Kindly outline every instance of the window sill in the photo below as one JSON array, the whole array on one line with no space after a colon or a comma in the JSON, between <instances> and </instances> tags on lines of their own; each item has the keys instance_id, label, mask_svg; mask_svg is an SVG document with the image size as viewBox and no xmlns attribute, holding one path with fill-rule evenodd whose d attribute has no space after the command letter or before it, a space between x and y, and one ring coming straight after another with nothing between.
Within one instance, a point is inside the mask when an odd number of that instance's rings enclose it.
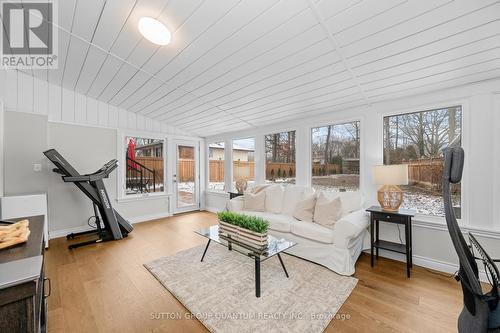
<instances>
[{"instance_id":1,"label":"window sill","mask_svg":"<svg viewBox=\"0 0 500 333\"><path fill-rule=\"evenodd\" d=\"M225 197L229 197L229 194L227 192L217 191L206 190L206 194L209 195L214 196Z\"/></svg>"},{"instance_id":2,"label":"window sill","mask_svg":"<svg viewBox=\"0 0 500 333\"><path fill-rule=\"evenodd\" d=\"M139 201L150 200L154 200L168 198L172 196L172 194L170 193L158 193L160 194L156 194L136 195L132 195L128 197L121 197L116 199L116 201L120 203L129 202Z\"/></svg>"}]
</instances>

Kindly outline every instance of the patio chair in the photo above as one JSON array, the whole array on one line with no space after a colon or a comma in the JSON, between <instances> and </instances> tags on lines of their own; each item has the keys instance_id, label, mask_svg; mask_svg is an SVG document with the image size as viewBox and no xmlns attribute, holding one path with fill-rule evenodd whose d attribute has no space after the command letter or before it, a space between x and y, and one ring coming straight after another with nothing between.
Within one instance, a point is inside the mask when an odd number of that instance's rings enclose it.
<instances>
[{"instance_id":1,"label":"patio chair","mask_svg":"<svg viewBox=\"0 0 500 333\"><path fill-rule=\"evenodd\" d=\"M444 149L443 188L443 195L447 227L459 259L460 267L455 277L461 283L463 294L464 305L458 320L458 332L464 333L500 332L499 277L499 273L494 261L487 254L473 235L469 233L470 247L466 242L459 227L453 210L450 189L450 185L461 182L464 160L464 150L458 147ZM476 259L483 263L492 289L486 293L482 291ZM475 257L474 250L478 252L480 257Z\"/></svg>"}]
</instances>

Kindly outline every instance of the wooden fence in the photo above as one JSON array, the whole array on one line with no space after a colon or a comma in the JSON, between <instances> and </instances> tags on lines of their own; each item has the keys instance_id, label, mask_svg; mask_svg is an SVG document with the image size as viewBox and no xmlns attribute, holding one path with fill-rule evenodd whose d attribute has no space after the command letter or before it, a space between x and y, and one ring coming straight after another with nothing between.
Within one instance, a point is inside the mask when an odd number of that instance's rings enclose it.
<instances>
[{"instance_id":1,"label":"wooden fence","mask_svg":"<svg viewBox=\"0 0 500 333\"><path fill-rule=\"evenodd\" d=\"M224 160L209 160L209 182L224 182Z\"/></svg>"},{"instance_id":2,"label":"wooden fence","mask_svg":"<svg viewBox=\"0 0 500 333\"><path fill-rule=\"evenodd\" d=\"M281 178L291 178L295 177L296 174L295 163L279 163L267 162L266 165L266 179Z\"/></svg>"},{"instance_id":3,"label":"wooden fence","mask_svg":"<svg viewBox=\"0 0 500 333\"><path fill-rule=\"evenodd\" d=\"M139 163L150 169L155 171L155 183L158 184L162 184L164 183L163 179L164 175L164 161L162 157L144 157L140 156L142 157L136 157L135 160Z\"/></svg>"},{"instance_id":4,"label":"wooden fence","mask_svg":"<svg viewBox=\"0 0 500 333\"><path fill-rule=\"evenodd\" d=\"M312 175L315 176L326 176L334 174L340 174L342 171L341 165L337 164L313 164L312 167Z\"/></svg>"},{"instance_id":5,"label":"wooden fence","mask_svg":"<svg viewBox=\"0 0 500 333\"><path fill-rule=\"evenodd\" d=\"M431 159L421 159L417 160L403 161L402 164L407 164L408 168L409 184L419 184L433 187L435 189L440 189L441 187L443 167L443 158L435 158Z\"/></svg>"},{"instance_id":6,"label":"wooden fence","mask_svg":"<svg viewBox=\"0 0 500 333\"><path fill-rule=\"evenodd\" d=\"M177 174L177 180L180 182L194 182L195 176L195 164L193 159L179 159L178 161Z\"/></svg>"},{"instance_id":7,"label":"wooden fence","mask_svg":"<svg viewBox=\"0 0 500 333\"><path fill-rule=\"evenodd\" d=\"M432 187L439 190L441 187L441 180L443 169L443 158L436 158L432 159L426 159L403 161L402 163L408 165L409 180L410 184L419 184ZM291 178L295 177L295 163L266 163L266 178ZM158 185L163 183L164 169L164 162L162 157L136 157L137 161L150 169L155 170L156 177L155 181ZM255 179L255 162L233 161L233 174L235 179ZM177 177L179 181L184 182L193 181L195 176L195 167L193 159L179 159L178 164ZM224 182L224 160L209 160L209 182ZM322 176L334 174L340 174L342 171L342 166L337 164L329 164L325 165L317 164L312 164L312 176Z\"/></svg>"},{"instance_id":8,"label":"wooden fence","mask_svg":"<svg viewBox=\"0 0 500 333\"><path fill-rule=\"evenodd\" d=\"M233 177L236 179L255 179L255 162L237 161L233 161ZM224 182L224 160L209 160L209 182Z\"/></svg>"}]
</instances>

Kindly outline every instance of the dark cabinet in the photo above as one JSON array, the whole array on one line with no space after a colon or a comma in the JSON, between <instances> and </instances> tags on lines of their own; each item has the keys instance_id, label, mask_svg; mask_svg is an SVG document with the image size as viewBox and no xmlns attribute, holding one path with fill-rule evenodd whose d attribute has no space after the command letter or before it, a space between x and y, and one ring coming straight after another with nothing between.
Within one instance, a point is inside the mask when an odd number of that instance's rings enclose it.
<instances>
[{"instance_id":1,"label":"dark cabinet","mask_svg":"<svg viewBox=\"0 0 500 333\"><path fill-rule=\"evenodd\" d=\"M47 305L46 300L50 293L50 281L45 277L44 264L44 244L43 233L44 217L40 216L26 217L30 222L30 235L27 242L7 249L0 250L0 333L6 332L13 333L20 332L24 333L37 332L46 332L47 320Z\"/></svg>"}]
</instances>

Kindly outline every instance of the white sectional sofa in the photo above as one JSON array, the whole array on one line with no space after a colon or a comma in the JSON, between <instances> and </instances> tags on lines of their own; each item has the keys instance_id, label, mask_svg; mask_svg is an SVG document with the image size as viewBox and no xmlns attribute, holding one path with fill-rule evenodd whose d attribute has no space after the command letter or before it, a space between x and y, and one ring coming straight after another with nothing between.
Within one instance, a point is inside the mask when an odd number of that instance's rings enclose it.
<instances>
[{"instance_id":1,"label":"white sectional sofa","mask_svg":"<svg viewBox=\"0 0 500 333\"><path fill-rule=\"evenodd\" d=\"M266 211L254 211L244 210L244 197L240 196L229 201L227 205L228 210L264 218L270 222L269 231L274 236L291 240L298 244L285 252L322 265L341 275L352 275L355 271L355 264L362 250L368 248L368 235L369 217L363 208L363 198L360 192L323 192L330 198L340 197L342 204L342 215L332 229L313 222L301 221L293 217L293 211L298 201L314 192L313 189L301 186L291 185L285 186L282 196L276 198L276 191L272 191L272 186L282 186L274 185L263 190L271 194L265 203L274 202L272 207L266 204ZM281 207L276 207L276 202L282 202Z\"/></svg>"}]
</instances>

